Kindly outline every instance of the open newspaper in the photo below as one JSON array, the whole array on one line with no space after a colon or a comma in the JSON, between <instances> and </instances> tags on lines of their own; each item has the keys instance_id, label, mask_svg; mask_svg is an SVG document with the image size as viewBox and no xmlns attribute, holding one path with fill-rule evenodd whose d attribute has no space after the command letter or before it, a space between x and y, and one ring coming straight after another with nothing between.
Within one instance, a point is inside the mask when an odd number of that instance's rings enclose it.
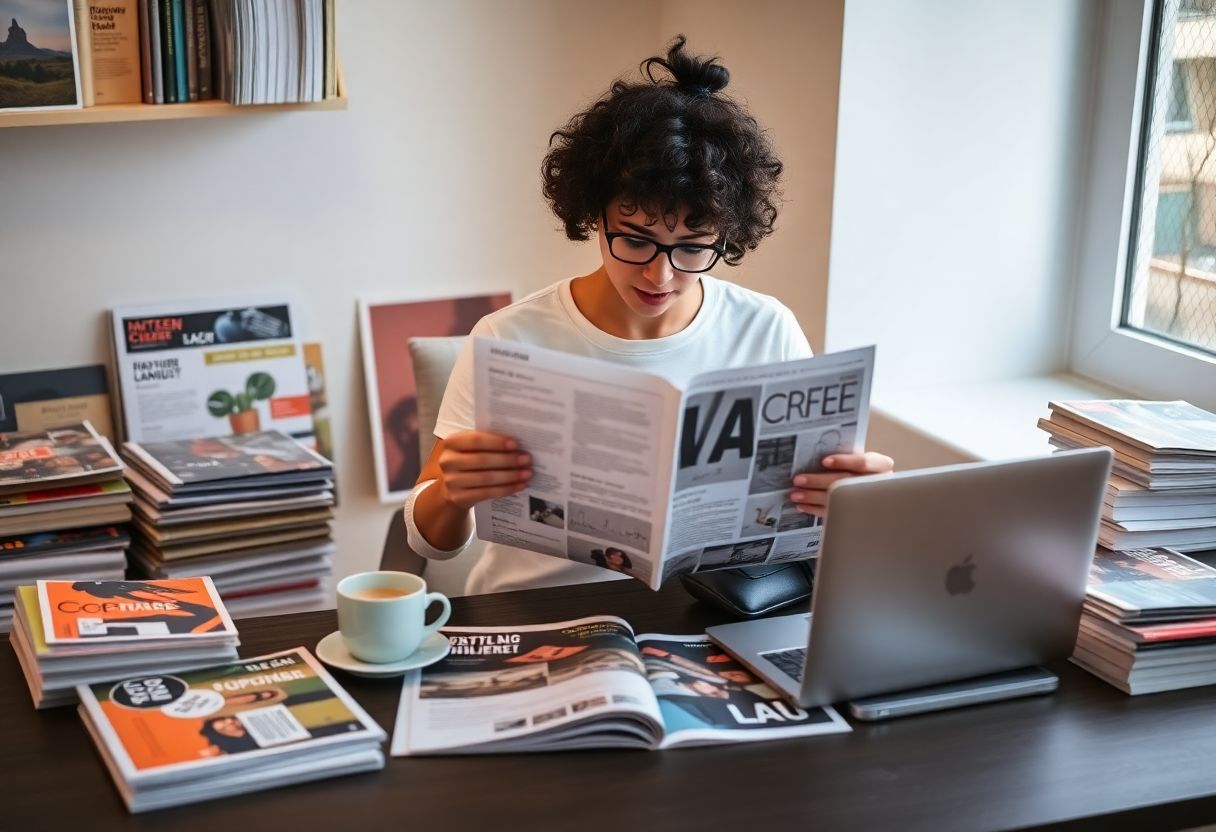
<instances>
[{"instance_id":1,"label":"open newspaper","mask_svg":"<svg viewBox=\"0 0 1216 832\"><path fill-rule=\"evenodd\" d=\"M526 491L476 506L476 525L479 538L628 573L656 589L671 575L718 568L799 560L817 556L822 529L818 518L798 512L789 498L795 473L820 471L822 458L834 452L859 452L864 445L875 348L871 347L781 363L709 372L695 376L684 391L657 375L611 363L517 343L477 337L475 345L476 428L514 437L533 458L533 476Z\"/></svg>"},{"instance_id":2,"label":"open newspaper","mask_svg":"<svg viewBox=\"0 0 1216 832\"><path fill-rule=\"evenodd\" d=\"M832 708L803 710L780 699L779 695L703 635L635 635L625 620L610 616L598 616L551 624L509 627L452 627L443 631L452 642L452 652L434 666L406 673L391 749L393 756L564 750L590 748L658 748L785 738L850 731L848 723Z\"/></svg>"}]
</instances>

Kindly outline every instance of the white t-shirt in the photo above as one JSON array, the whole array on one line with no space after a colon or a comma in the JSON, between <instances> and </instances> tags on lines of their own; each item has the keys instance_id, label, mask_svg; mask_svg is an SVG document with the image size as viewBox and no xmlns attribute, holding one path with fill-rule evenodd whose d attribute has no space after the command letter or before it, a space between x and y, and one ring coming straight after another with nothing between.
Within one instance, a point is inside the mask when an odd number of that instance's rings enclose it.
<instances>
[{"instance_id":1,"label":"white t-shirt","mask_svg":"<svg viewBox=\"0 0 1216 832\"><path fill-rule=\"evenodd\" d=\"M471 335L488 336L611 361L657 374L682 387L699 372L809 357L813 352L793 313L776 299L703 274L701 281L704 297L697 315L684 330L666 337L644 340L625 340L599 330L577 309L570 290L571 279L564 280L480 319ZM465 592L474 594L626 578L615 572L491 542L470 574ZM472 339L468 340L457 360L447 386L434 433L440 438L474 428L473 369Z\"/></svg>"}]
</instances>

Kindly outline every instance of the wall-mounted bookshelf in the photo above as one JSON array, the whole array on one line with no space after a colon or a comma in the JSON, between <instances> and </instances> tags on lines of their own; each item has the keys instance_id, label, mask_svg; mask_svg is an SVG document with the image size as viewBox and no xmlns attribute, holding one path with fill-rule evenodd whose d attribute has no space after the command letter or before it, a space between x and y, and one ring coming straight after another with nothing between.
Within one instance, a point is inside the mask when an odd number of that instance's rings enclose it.
<instances>
[{"instance_id":1,"label":"wall-mounted bookshelf","mask_svg":"<svg viewBox=\"0 0 1216 832\"><path fill-rule=\"evenodd\" d=\"M280 111L326 111L343 110L348 107L345 86L339 71L338 81L338 95L318 102L285 104L246 105L236 106L217 100L177 104L139 104L103 105L73 110L55 110L0 113L0 128L72 124L87 124L166 120L248 115Z\"/></svg>"},{"instance_id":2,"label":"wall-mounted bookshelf","mask_svg":"<svg viewBox=\"0 0 1216 832\"><path fill-rule=\"evenodd\" d=\"M57 34L72 41L71 53L40 48L13 16L6 35L0 30L0 55L6 55L7 107L19 101L70 102L71 79L76 81L76 98L91 106L95 100L134 102L67 109L0 110L0 128L189 119L289 111L334 111L348 108L345 86L333 36L335 0L281 0L278 4L255 0L73 0ZM94 70L95 49L107 62L104 72ZM292 103L293 96L312 100Z\"/></svg>"}]
</instances>

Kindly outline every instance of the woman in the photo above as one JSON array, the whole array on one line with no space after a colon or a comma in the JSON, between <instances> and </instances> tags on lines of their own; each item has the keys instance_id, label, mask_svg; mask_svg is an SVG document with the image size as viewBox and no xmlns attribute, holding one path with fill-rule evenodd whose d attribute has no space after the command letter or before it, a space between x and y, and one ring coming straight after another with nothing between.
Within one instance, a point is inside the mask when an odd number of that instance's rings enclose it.
<instances>
[{"instance_id":1,"label":"woman","mask_svg":"<svg viewBox=\"0 0 1216 832\"><path fill-rule=\"evenodd\" d=\"M642 81L615 81L608 93L553 134L542 168L545 196L572 241L597 237L602 263L593 273L562 281L483 318L471 332L621 363L662 375L678 385L701 371L809 357L812 351L793 314L776 300L710 276L709 271L720 262L735 266L772 231L777 214L782 166L764 132L742 106L723 94L730 73L716 61L688 54L680 36L665 55L642 62ZM522 492L532 476L531 461L513 438L474 430L471 338L450 378L434 432L439 439L404 507L410 545L426 558L445 559L458 555L473 539L471 510L477 503ZM465 586L469 594L611 579L622 576L587 565L491 543ZM828 484L840 477L891 471L894 463L886 456L866 454L835 454L824 463L831 473L795 475L790 498L801 512L823 516Z\"/></svg>"}]
</instances>

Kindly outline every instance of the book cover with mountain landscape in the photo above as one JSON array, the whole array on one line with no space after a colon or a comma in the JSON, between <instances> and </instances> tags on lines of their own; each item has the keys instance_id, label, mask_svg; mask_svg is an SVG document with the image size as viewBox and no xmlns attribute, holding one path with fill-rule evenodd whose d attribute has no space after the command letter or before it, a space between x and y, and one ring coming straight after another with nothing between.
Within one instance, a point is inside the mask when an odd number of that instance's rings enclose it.
<instances>
[{"instance_id":1,"label":"book cover with mountain landscape","mask_svg":"<svg viewBox=\"0 0 1216 832\"><path fill-rule=\"evenodd\" d=\"M74 109L81 107L81 101L74 21L70 0L0 0L0 111L40 109Z\"/></svg>"}]
</instances>

